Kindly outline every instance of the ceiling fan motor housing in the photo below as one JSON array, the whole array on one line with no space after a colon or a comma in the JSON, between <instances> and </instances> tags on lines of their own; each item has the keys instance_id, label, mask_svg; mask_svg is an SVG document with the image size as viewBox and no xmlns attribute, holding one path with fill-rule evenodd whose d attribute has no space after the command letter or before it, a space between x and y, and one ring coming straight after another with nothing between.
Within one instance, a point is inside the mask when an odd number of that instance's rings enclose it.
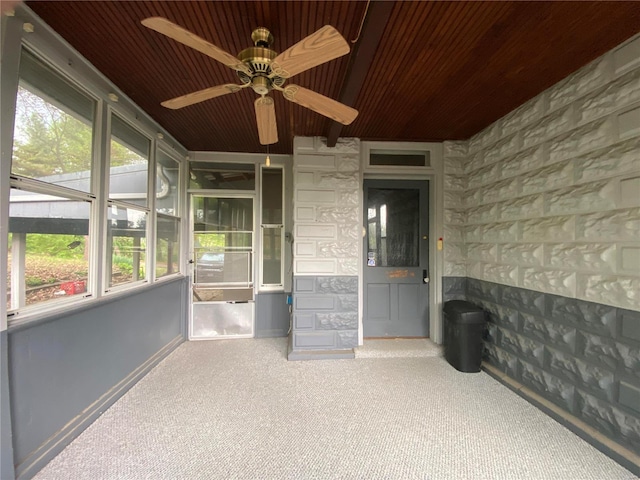
<instances>
[{"instance_id":1,"label":"ceiling fan motor housing","mask_svg":"<svg viewBox=\"0 0 640 480\"><path fill-rule=\"evenodd\" d=\"M272 34L265 27L259 27L253 31L252 36L255 46L243 50L238 54L238 58L249 67L252 74L251 76L239 70L237 73L241 81L245 84L251 83L252 90L261 95L266 95L274 86L281 86L286 82L284 78L278 76L268 77L272 74L271 67L271 63L278 53L268 47L274 40Z\"/></svg>"}]
</instances>

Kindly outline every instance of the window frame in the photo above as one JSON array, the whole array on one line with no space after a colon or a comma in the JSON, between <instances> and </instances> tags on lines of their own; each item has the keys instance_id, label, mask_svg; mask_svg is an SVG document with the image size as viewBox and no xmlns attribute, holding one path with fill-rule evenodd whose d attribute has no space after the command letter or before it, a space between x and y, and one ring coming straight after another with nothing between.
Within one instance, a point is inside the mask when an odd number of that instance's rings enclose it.
<instances>
[{"instance_id":1,"label":"window frame","mask_svg":"<svg viewBox=\"0 0 640 480\"><path fill-rule=\"evenodd\" d=\"M260 202L259 222L260 238L259 261L259 271L258 292L284 292L285 288L285 229L286 209L285 197L286 191L286 171L283 165L278 164L267 167L266 165L260 163L259 168ZM282 214L281 223L276 224L268 223L264 223L263 214L263 201L264 189L263 172L266 170L277 170L281 171L282 186L281 189L281 198ZM269 228L280 228L280 284L268 284L264 283L265 262L264 253L265 240L264 237L265 230Z\"/></svg>"},{"instance_id":2,"label":"window frame","mask_svg":"<svg viewBox=\"0 0 640 480\"><path fill-rule=\"evenodd\" d=\"M155 208L154 195L150 195L150 192L155 192L155 173L155 154L156 146L151 137L138 128L131 122L116 111L110 107L109 112L107 133L105 134L108 138L106 152L104 162L106 163L105 194L106 201L112 201L123 204L130 205L140 208L145 208L150 211L153 208ZM110 190L111 184L111 159L112 150L111 146L115 137L112 128L112 120L114 116L121 122L148 141L149 147L147 162L147 173L145 199L145 204L141 205L121 198L113 197ZM124 142L120 145L139 155L136 151L127 146Z\"/></svg>"},{"instance_id":3,"label":"window frame","mask_svg":"<svg viewBox=\"0 0 640 480\"><path fill-rule=\"evenodd\" d=\"M31 56L44 69L48 70L68 87L89 100L93 105L91 124L91 157L89 191L87 192L13 173L13 151L15 132L15 120L17 113L17 98L19 89L23 83L30 85L29 81L21 76L19 68L17 69L15 87L12 93L14 97L12 130L10 134L11 148L8 157L9 187L6 197L1 198L7 204L7 236L8 230L11 188L36 194L49 195L74 201L85 201L89 203L88 245L89 257L87 264L88 274L85 294L72 296L52 301L44 301L32 305L10 306L6 308L6 316L8 324L22 323L46 313L51 313L77 305L96 298L97 290L95 259L98 254L95 241L97 234L97 181L99 158L98 146L101 104L100 97L86 88L59 68L54 63L43 58L42 54L24 43L20 43L18 55L20 59L26 54ZM51 99L49 94L33 86L38 93L30 92L71 116L67 110L74 110ZM26 294L26 285L24 281L21 286ZM6 295L3 301L6 306L7 300ZM20 275L24 278L24 270Z\"/></svg>"},{"instance_id":4,"label":"window frame","mask_svg":"<svg viewBox=\"0 0 640 480\"><path fill-rule=\"evenodd\" d=\"M112 200L108 200L104 218L105 226L103 247L104 255L102 260L103 268L103 293L107 295L125 290L149 283L149 252L150 238L149 240L150 220L151 215L149 211L139 206ZM136 280L129 281L115 285L109 285L113 274L112 265L113 248L106 248L111 244L109 240L109 230L108 226L109 218L109 210L114 207L121 208L130 211L130 210L143 213L146 217L144 238L146 243L145 250L145 272L144 277Z\"/></svg>"},{"instance_id":5,"label":"window frame","mask_svg":"<svg viewBox=\"0 0 640 480\"><path fill-rule=\"evenodd\" d=\"M149 195L149 191L155 191L155 171L154 164L156 146L151 137L138 128L124 116L112 108L107 108L107 127L104 133L106 146L103 161L104 166L103 173L104 197L105 205L102 222L104 226L104 231L102 237L102 278L102 293L107 296L151 283L150 268L155 271L155 261L150 255L155 256L155 215L150 214L155 207L154 195ZM112 130L112 120L114 116L129 128L143 137L149 142L149 158L147 158L146 201L144 206L116 198L111 198L110 186L111 178L111 145L115 137ZM146 215L145 230L145 273L143 278L116 285L109 285L113 274L112 261L113 249L108 249L109 243L109 210L114 207L141 212ZM153 244L153 248L149 247Z\"/></svg>"},{"instance_id":6,"label":"window frame","mask_svg":"<svg viewBox=\"0 0 640 480\"><path fill-rule=\"evenodd\" d=\"M158 282L165 281L179 275L183 275L185 268L183 259L184 245L185 240L183 216L184 212L183 208L185 203L184 198L185 192L184 183L185 171L187 167L175 152L171 152L158 142L157 142L154 154L154 172L153 177L156 182L158 178L158 169L160 165L158 159L161 154L175 162L178 168L176 202L174 215L158 212L156 187L157 189L157 183L153 185L154 192L153 199L155 203L154 208L154 248L153 271L152 277L154 282ZM157 276L157 261L158 241L157 234L159 217L170 219L175 219L177 222L177 233L179 241L178 248L178 271L167 274L161 276Z\"/></svg>"},{"instance_id":7,"label":"window frame","mask_svg":"<svg viewBox=\"0 0 640 480\"><path fill-rule=\"evenodd\" d=\"M96 294L92 262L92 258L95 254L93 238L95 234L95 217L93 213L95 209L96 197L94 195L54 184L50 184L38 180L11 174L10 179L10 189L42 195L48 195L72 201L85 202L89 204L88 234L89 240L87 244L89 251L89 258L87 262L88 273L87 278L86 291L81 295L60 298L55 301L45 301L30 305L11 306L7 308L7 318L12 319L22 318L26 314L43 312L83 301L90 298L94 298ZM19 274L23 281L21 287L24 291L19 293L26 293L26 285L24 281L24 271ZM11 275L13 283L14 270Z\"/></svg>"},{"instance_id":8,"label":"window frame","mask_svg":"<svg viewBox=\"0 0 640 480\"><path fill-rule=\"evenodd\" d=\"M21 77L19 70L19 59L26 52L68 86L89 99L93 108L90 128L92 135L89 193L11 173L13 149L3 154L3 176L1 201L3 206L2 227L8 227L11 187L29 192L32 187L38 189L36 193L49 194L71 200L89 200L89 235L87 239L88 263L87 291L81 295L77 294L52 302L47 301L9 310L7 304L9 289L5 281L1 282L5 298L1 321L10 328L46 321L53 317L87 308L94 302L102 302L114 296L127 295L152 284L185 276L185 224L183 220L187 187L185 171L189 152L107 79L93 68L82 56L51 40L46 31L37 30L35 34L27 36L11 36L13 43L6 68L2 69L3 93L14 98L3 114L3 120L10 130L2 136L9 146L13 144L18 88L31 83ZM109 193L111 122L113 114L148 141L146 209L129 202L115 202L129 209L144 211L147 225L145 230L146 246L145 279L112 287L107 287L105 259L113 253L106 250L107 221L110 202ZM179 169L177 199L178 209L175 216L179 221L179 271L155 279L155 259L156 253L155 234L157 215L155 208L156 156L160 149L175 161ZM44 87L29 90L60 109L61 104L57 95L51 103ZM74 104L72 100L69 106L63 105L62 111L68 114ZM8 251L8 234L2 244Z\"/></svg>"}]
</instances>

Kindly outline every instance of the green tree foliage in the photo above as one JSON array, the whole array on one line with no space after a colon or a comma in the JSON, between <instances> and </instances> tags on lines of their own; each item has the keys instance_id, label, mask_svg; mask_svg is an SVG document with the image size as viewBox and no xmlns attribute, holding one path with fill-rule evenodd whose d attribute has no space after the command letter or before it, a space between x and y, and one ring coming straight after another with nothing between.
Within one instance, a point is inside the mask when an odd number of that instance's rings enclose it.
<instances>
[{"instance_id":1,"label":"green tree foliage","mask_svg":"<svg viewBox=\"0 0 640 480\"><path fill-rule=\"evenodd\" d=\"M20 86L17 97L12 173L36 178L57 174L86 171L91 168L92 134L91 124L90 126Z\"/></svg>"},{"instance_id":2,"label":"green tree foliage","mask_svg":"<svg viewBox=\"0 0 640 480\"><path fill-rule=\"evenodd\" d=\"M39 178L57 174L86 172L91 170L92 158L92 144L93 132L92 125L83 118L67 109L62 109L20 85L18 92L16 107L16 115L13 150L12 173L33 178ZM141 157L131 150L118 142L111 142L111 167L132 164L141 162Z\"/></svg>"},{"instance_id":3,"label":"green tree foliage","mask_svg":"<svg viewBox=\"0 0 640 480\"><path fill-rule=\"evenodd\" d=\"M85 237L77 235L41 234L32 234L27 235L26 248L26 253L33 255L46 255L61 258L69 258L82 259L85 254Z\"/></svg>"}]
</instances>

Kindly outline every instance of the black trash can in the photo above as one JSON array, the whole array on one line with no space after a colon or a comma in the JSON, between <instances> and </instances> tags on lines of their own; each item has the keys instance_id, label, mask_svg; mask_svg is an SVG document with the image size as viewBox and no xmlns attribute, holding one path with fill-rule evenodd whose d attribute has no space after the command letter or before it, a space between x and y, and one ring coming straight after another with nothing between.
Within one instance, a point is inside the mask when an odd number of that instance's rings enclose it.
<instances>
[{"instance_id":1,"label":"black trash can","mask_svg":"<svg viewBox=\"0 0 640 480\"><path fill-rule=\"evenodd\" d=\"M483 335L486 323L486 312L480 308L468 302L461 300L452 300L444 303L444 330L445 358L453 367L462 372L479 372L482 360L483 342Z\"/></svg>"}]
</instances>

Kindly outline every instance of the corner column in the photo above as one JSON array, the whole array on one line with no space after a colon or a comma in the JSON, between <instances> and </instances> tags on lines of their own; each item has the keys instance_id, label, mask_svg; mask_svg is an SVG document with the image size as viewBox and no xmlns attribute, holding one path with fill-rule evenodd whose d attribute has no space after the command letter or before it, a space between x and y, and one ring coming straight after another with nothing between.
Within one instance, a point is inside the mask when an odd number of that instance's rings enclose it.
<instances>
[{"instance_id":1,"label":"corner column","mask_svg":"<svg viewBox=\"0 0 640 480\"><path fill-rule=\"evenodd\" d=\"M292 360L338 358L354 358L353 347L357 346L359 318L358 286L362 241L361 211L362 197L360 162L360 141L354 138L340 138L334 148L326 147L326 139L318 137L295 137L293 158L294 185L293 214L294 219L293 270L293 321L288 359Z\"/></svg>"}]
</instances>

